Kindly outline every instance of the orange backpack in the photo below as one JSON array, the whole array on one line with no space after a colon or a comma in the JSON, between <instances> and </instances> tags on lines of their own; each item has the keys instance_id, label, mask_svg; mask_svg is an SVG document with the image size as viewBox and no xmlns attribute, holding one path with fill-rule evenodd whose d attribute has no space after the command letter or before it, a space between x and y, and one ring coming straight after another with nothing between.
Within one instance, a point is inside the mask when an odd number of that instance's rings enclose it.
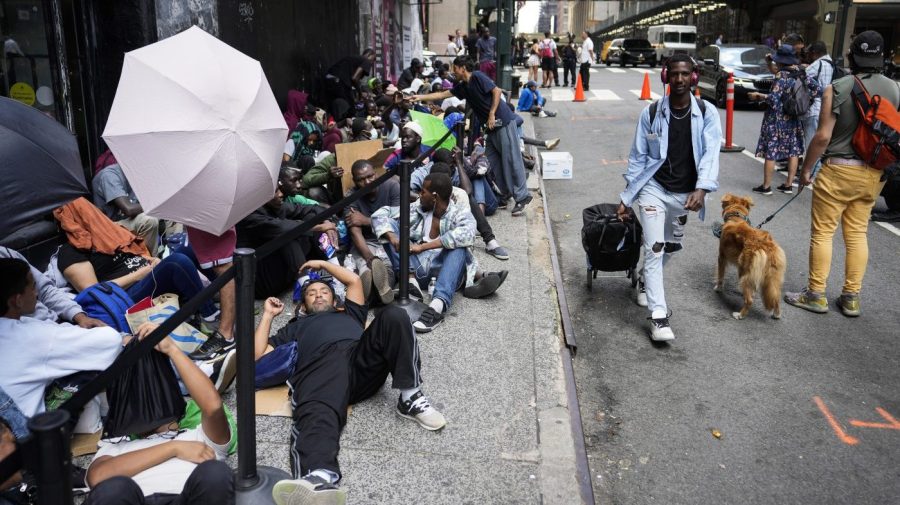
<instances>
[{"instance_id":1,"label":"orange backpack","mask_svg":"<svg viewBox=\"0 0 900 505\"><path fill-rule=\"evenodd\" d=\"M878 95L870 96L860 79L854 75L853 98L861 118L852 138L852 147L867 165L882 170L897 164L900 159L900 110L889 101Z\"/></svg>"}]
</instances>

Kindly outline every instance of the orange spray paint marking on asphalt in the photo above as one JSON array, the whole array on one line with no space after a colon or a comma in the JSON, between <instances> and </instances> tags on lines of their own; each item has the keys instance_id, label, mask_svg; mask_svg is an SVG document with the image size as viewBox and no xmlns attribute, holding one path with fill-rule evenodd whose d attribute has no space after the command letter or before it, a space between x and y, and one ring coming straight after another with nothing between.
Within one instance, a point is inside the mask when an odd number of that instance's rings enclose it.
<instances>
[{"instance_id":1,"label":"orange spray paint marking on asphalt","mask_svg":"<svg viewBox=\"0 0 900 505\"><path fill-rule=\"evenodd\" d=\"M839 439L843 442L849 445L855 445L859 443L859 439L856 438L847 434L821 399L820 397L814 395L813 399L817 406L825 417L828 423L832 428Z\"/></svg>"},{"instance_id":2,"label":"orange spray paint marking on asphalt","mask_svg":"<svg viewBox=\"0 0 900 505\"><path fill-rule=\"evenodd\" d=\"M889 429L900 430L900 422L893 417L886 411L880 407L875 409L887 422L887 423L866 422L857 420L850 420L849 422L852 426L870 428Z\"/></svg>"}]
</instances>

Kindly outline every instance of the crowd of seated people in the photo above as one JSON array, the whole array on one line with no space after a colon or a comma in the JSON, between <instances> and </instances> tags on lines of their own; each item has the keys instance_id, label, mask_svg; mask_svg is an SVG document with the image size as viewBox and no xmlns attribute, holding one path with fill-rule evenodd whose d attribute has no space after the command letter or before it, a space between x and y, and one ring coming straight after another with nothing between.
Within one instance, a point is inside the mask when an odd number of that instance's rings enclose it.
<instances>
[{"instance_id":1,"label":"crowd of seated people","mask_svg":"<svg viewBox=\"0 0 900 505\"><path fill-rule=\"evenodd\" d=\"M396 411L428 430L441 430L447 422L422 393L417 334L431 332L446 318L456 293L472 299L496 294L508 272L481 269L474 249L479 234L487 254L500 261L510 258L487 220L504 204L484 147L484 132L475 120L465 120L465 103L455 96L438 103L413 103L412 95L450 89L456 84L450 68L438 63L432 77L423 76L421 64L409 66L403 88L367 75L370 55L364 53L333 68L352 77L351 91L332 88L333 102L315 108L306 92L290 91L284 116L289 129L277 186L271 199L219 236L147 216L114 155L108 150L96 161L91 200L82 198L58 207L53 214L61 230L60 246L44 273L11 248L0 249L0 447L28 436L27 419L47 409L47 391L55 381L80 373L102 371L112 364L132 338L143 339L157 327L153 322L123 329L97 317L76 301L76 295L114 289L134 304L166 294L176 295L182 305L230 267L236 247L257 249L314 219L315 226L256 263L255 298L265 300L254 343L257 360L281 345L296 345L300 351L288 377L294 414L290 460L294 478L276 485L276 503L298 503L307 498L342 498L337 453L347 405L373 396L391 374L393 387L400 390ZM207 335L204 343L189 353L167 336L154 349L170 360L182 387L201 410L201 424L186 430L170 423L124 440L105 441L87 469L84 484L92 489L86 503L234 503L234 486L225 459L233 439L220 397L234 380L235 296L233 280L188 321ZM396 175L369 192L382 167L362 158L343 168L336 157L337 144L375 140L394 151L382 166L394 172L402 161L424 158L411 174L410 270L401 273L399 259L400 183ZM459 121L468 124L460 149L434 149L425 142L425 126L411 119L413 110L442 118L450 129ZM428 305L416 322L390 305L403 275L410 278L410 294ZM293 289L296 317L283 328L270 327ZM358 190L366 193L332 218L319 222L321 212ZM387 306L371 321L370 306ZM0 494L0 503L16 503L13 495ZM346 188L345 169L353 183Z\"/></svg>"}]
</instances>

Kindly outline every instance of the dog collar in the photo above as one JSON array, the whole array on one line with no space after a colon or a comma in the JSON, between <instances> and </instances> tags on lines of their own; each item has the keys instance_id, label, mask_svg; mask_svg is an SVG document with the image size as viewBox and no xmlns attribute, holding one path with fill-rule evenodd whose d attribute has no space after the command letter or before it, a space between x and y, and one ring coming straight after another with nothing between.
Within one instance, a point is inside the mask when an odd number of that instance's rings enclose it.
<instances>
[{"instance_id":1,"label":"dog collar","mask_svg":"<svg viewBox=\"0 0 900 505\"><path fill-rule=\"evenodd\" d=\"M752 226L751 220L745 215L735 211L724 213L723 217L723 221L727 222L730 218L735 217L739 217L744 220L747 224Z\"/></svg>"}]
</instances>

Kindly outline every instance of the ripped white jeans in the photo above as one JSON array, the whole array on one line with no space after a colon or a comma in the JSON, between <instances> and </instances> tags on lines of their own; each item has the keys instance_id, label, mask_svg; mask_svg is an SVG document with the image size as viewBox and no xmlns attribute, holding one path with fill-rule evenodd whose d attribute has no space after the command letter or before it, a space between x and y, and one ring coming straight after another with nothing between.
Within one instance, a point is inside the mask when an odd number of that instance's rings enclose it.
<instances>
[{"instance_id":1,"label":"ripped white jeans","mask_svg":"<svg viewBox=\"0 0 900 505\"><path fill-rule=\"evenodd\" d=\"M643 230L643 240L644 256L643 275L648 303L652 317L666 317L668 312L665 299L663 269L674 253L682 249L682 243L688 211L684 207L689 193L671 193L661 186L655 179L650 179L637 195L636 201Z\"/></svg>"}]
</instances>

